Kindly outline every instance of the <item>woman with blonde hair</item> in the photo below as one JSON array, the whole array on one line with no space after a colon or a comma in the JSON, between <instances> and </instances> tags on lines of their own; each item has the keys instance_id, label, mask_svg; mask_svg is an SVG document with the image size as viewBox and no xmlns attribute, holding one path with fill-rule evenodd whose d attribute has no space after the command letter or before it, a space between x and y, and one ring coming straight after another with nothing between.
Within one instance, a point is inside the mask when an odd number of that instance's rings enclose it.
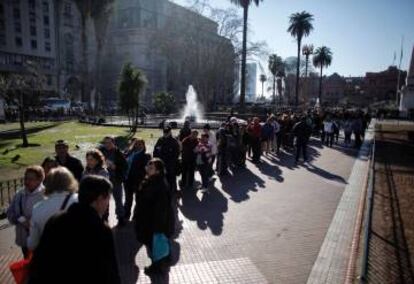
<instances>
[{"instance_id":1,"label":"woman with blonde hair","mask_svg":"<svg viewBox=\"0 0 414 284\"><path fill-rule=\"evenodd\" d=\"M78 182L70 171L64 167L59 167L51 169L44 182L46 199L38 203L33 209L30 225L30 233L27 242L28 248L32 250L37 247L45 225L51 216L59 212L65 211L74 203L78 202L77 190L78 192Z\"/></svg>"}]
</instances>

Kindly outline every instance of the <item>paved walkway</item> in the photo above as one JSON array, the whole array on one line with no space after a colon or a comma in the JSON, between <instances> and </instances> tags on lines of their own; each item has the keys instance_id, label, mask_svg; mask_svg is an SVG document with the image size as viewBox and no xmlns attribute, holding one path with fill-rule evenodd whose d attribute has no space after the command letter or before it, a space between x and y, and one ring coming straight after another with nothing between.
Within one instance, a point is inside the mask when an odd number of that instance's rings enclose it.
<instances>
[{"instance_id":1,"label":"paved walkway","mask_svg":"<svg viewBox=\"0 0 414 284\"><path fill-rule=\"evenodd\" d=\"M234 176L216 180L214 187L209 195L193 194L187 192L180 203L179 216L181 223L179 237L173 242L174 265L164 279L174 283L306 283L338 205L354 164L356 151L339 147L330 148L322 147L319 142L313 141L310 151L312 159L310 164L294 166L292 155L284 152L278 157L272 155L264 158L260 165L256 166L249 162L247 169L237 171ZM151 283L150 279L144 276L142 268L150 263L144 250L134 240L132 225L114 231L124 283ZM11 259L10 255L17 257L15 248L7 250L11 243L10 238L4 237L10 229L0 230L0 255L0 266ZM8 283L7 275L0 274L0 283ZM162 283L159 278L152 281Z\"/></svg>"}]
</instances>

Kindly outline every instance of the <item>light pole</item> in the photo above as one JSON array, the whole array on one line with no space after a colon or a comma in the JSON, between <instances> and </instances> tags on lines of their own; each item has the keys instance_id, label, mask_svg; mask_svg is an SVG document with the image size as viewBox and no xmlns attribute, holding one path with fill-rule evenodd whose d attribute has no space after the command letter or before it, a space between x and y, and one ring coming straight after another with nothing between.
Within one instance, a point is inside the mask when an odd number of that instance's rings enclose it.
<instances>
[{"instance_id":1,"label":"light pole","mask_svg":"<svg viewBox=\"0 0 414 284\"><path fill-rule=\"evenodd\" d=\"M314 48L312 44L308 44L310 45L304 45L302 49L302 53L305 57L306 61L305 70L305 93L307 96L308 86L308 80L307 75L308 77L308 72L309 56L313 54L314 50Z\"/></svg>"}]
</instances>

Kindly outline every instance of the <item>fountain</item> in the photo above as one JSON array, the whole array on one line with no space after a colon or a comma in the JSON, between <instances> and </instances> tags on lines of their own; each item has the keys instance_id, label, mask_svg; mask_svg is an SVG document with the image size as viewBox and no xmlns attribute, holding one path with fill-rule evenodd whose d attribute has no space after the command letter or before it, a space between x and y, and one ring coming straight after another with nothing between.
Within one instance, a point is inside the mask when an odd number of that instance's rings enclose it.
<instances>
[{"instance_id":1,"label":"fountain","mask_svg":"<svg viewBox=\"0 0 414 284\"><path fill-rule=\"evenodd\" d=\"M188 120L192 122L201 122L202 120L202 111L198 101L197 100L197 94L194 89L192 85L189 85L186 95L186 103L181 119L183 121Z\"/></svg>"}]
</instances>

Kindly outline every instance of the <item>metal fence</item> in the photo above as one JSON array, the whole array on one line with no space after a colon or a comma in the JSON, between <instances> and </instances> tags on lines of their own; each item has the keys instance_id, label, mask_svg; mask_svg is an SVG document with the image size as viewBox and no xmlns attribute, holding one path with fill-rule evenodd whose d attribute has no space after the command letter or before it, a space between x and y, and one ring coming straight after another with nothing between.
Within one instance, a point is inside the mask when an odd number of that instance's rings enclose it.
<instances>
[{"instance_id":1,"label":"metal fence","mask_svg":"<svg viewBox=\"0 0 414 284\"><path fill-rule=\"evenodd\" d=\"M17 179L2 181L0 181L0 214L3 216L4 212L11 202L12 199L18 190L23 187L23 179L21 178L22 179Z\"/></svg>"}]
</instances>

